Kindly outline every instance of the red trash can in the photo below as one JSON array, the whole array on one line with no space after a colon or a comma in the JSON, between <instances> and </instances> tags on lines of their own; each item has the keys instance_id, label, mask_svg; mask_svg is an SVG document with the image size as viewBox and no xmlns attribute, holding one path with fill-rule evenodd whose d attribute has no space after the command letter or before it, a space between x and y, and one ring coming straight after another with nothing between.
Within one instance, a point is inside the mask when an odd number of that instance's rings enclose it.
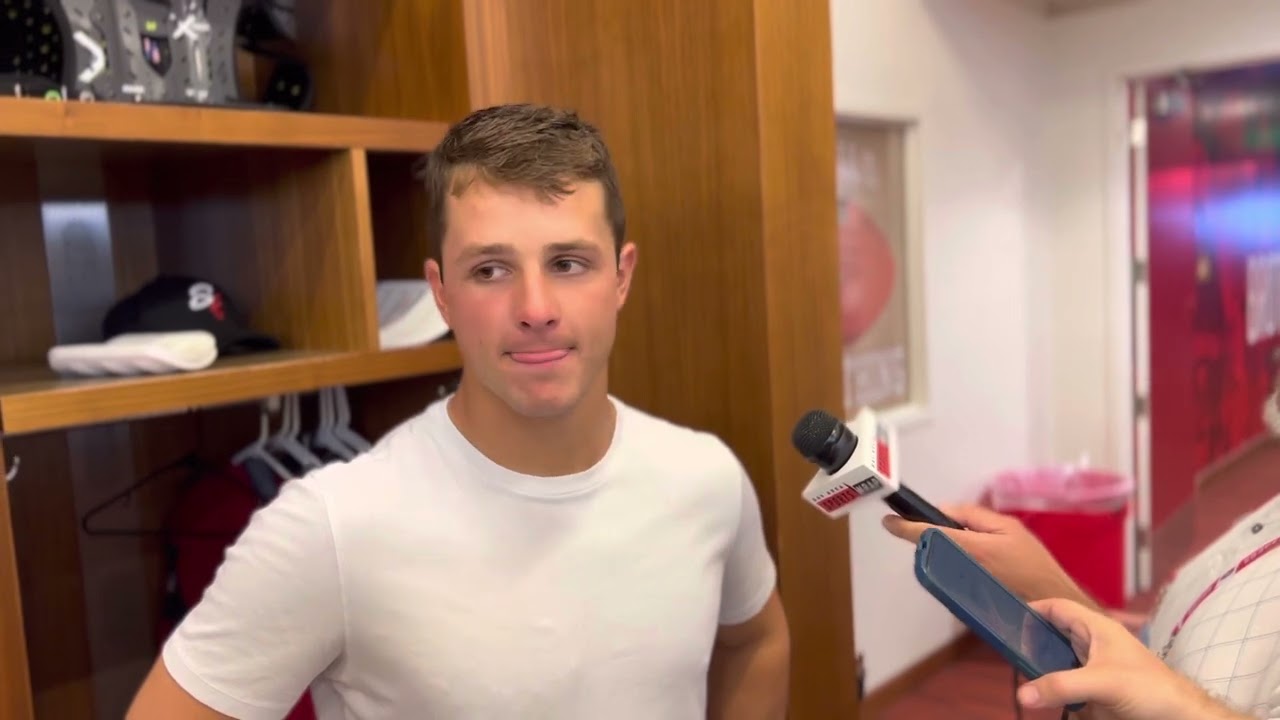
<instances>
[{"instance_id":1,"label":"red trash can","mask_svg":"<svg viewBox=\"0 0 1280 720\"><path fill-rule=\"evenodd\" d=\"M988 489L987 500L993 510L1019 518L1032 533L1036 535L1065 570L1081 587L1103 606L1117 609L1125 607L1126 522L1134 486L1131 478L1115 473L1075 466L1008 470L996 476Z\"/></svg>"}]
</instances>

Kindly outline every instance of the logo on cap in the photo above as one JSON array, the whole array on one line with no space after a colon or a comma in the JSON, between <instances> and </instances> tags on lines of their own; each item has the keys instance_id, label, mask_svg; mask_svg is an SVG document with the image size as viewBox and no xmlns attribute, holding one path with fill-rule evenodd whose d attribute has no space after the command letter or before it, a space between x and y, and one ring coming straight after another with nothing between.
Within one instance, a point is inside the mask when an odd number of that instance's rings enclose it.
<instances>
[{"instance_id":1,"label":"logo on cap","mask_svg":"<svg viewBox=\"0 0 1280 720\"><path fill-rule=\"evenodd\" d=\"M193 312L201 312L207 310L219 321L225 320L225 311L221 296L209 282L196 282L188 287L188 308Z\"/></svg>"}]
</instances>

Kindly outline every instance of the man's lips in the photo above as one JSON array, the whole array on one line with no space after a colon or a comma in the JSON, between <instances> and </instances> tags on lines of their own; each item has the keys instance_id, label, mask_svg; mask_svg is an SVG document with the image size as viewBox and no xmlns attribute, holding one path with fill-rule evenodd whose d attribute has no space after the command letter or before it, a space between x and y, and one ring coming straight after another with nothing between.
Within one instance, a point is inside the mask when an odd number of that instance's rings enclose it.
<instances>
[{"instance_id":1,"label":"man's lips","mask_svg":"<svg viewBox=\"0 0 1280 720\"><path fill-rule=\"evenodd\" d=\"M524 351L512 351L507 354L515 361L522 364L534 365L550 363L562 359L570 353L570 348L558 348L560 349Z\"/></svg>"}]
</instances>

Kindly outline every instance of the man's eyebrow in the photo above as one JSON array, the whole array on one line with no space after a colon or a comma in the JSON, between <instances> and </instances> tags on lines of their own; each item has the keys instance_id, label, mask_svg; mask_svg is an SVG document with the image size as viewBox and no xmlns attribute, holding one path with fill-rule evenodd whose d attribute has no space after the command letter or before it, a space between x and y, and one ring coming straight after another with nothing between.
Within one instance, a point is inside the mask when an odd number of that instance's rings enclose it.
<instances>
[{"instance_id":1,"label":"man's eyebrow","mask_svg":"<svg viewBox=\"0 0 1280 720\"><path fill-rule=\"evenodd\" d=\"M489 243L470 246L462 250L459 256L459 260L466 261L478 258L491 257L508 257L516 254L515 248L511 245L506 243ZM574 239L572 240L553 243L547 246L544 252L551 255L566 253L577 253L584 254L598 252L598 246L584 239Z\"/></svg>"},{"instance_id":2,"label":"man's eyebrow","mask_svg":"<svg viewBox=\"0 0 1280 720\"><path fill-rule=\"evenodd\" d=\"M573 240L553 243L547 247L547 253L554 254L573 252L584 253L596 252L598 249L596 245L585 240L578 239Z\"/></svg>"},{"instance_id":3,"label":"man's eyebrow","mask_svg":"<svg viewBox=\"0 0 1280 720\"><path fill-rule=\"evenodd\" d=\"M514 249L511 245L502 243L490 243L492 244L477 245L471 246L463 250L460 255L460 259L465 260L480 257L488 257L509 255L514 254Z\"/></svg>"}]
</instances>

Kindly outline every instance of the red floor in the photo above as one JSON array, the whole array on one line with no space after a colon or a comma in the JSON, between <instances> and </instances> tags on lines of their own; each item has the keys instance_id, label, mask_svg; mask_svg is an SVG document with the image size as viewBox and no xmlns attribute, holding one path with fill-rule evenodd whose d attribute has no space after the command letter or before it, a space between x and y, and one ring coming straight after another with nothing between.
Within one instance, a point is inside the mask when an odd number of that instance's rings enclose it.
<instances>
[{"instance_id":1,"label":"red floor","mask_svg":"<svg viewBox=\"0 0 1280 720\"><path fill-rule=\"evenodd\" d=\"M1015 717L1012 670L995 652L979 644L964 656L935 673L871 720L918 720L922 718L944 717L956 720L1008 720ZM1189 555L1201 549L1223 532L1241 515L1275 496L1280 483L1276 479L1280 472L1280 441L1261 446L1225 469L1204 486L1190 507L1183 525L1191 530L1191 538L1155 538L1171 547L1165 554ZM1156 588L1131 602L1130 608L1141 611L1148 609L1158 589L1158 582ZM1061 711L1023 712L1025 720L1058 719ZM1165 565L1176 567L1177 561Z\"/></svg>"}]
</instances>

